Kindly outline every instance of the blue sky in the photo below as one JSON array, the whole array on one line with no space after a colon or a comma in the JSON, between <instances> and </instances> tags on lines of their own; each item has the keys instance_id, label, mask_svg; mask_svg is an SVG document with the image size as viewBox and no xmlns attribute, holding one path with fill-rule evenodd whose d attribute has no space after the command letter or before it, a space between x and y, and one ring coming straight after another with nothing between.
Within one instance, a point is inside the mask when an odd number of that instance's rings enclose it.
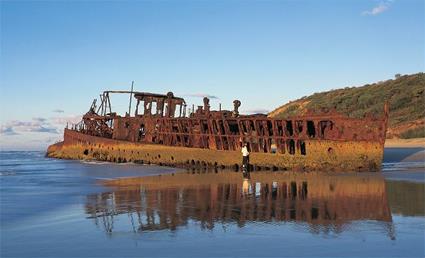
<instances>
[{"instance_id":1,"label":"blue sky","mask_svg":"<svg viewBox=\"0 0 425 258\"><path fill-rule=\"evenodd\" d=\"M1 22L0 83L0 118L1 128L0 145L2 149L43 149L50 143L61 139L65 122L78 120L78 116L87 111L93 98L105 89L128 89L133 79L136 90L163 93L171 91L186 98L189 104L201 105L202 99L190 95L213 95L219 97L211 102L213 108L217 108L219 102L226 108L231 108L234 98L242 101L241 110L246 112L270 110L290 100L321 91L348 86L356 86L391 78L397 73L408 74L425 71L425 9L423 0L384 1L364 0L336 1L34 1L0 1ZM126 107L125 99L113 103L118 108Z\"/></svg>"}]
</instances>

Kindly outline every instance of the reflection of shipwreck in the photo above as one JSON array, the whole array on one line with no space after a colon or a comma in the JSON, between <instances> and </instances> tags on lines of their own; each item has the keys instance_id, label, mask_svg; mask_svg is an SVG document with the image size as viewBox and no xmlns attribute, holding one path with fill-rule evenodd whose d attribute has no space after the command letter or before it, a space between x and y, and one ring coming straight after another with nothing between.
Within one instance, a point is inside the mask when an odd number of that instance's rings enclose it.
<instances>
[{"instance_id":1,"label":"reflection of shipwreck","mask_svg":"<svg viewBox=\"0 0 425 258\"><path fill-rule=\"evenodd\" d=\"M131 178L106 181L105 184L114 188L113 192L89 195L87 198L86 211L89 217L102 222L107 232L114 232L114 221L116 216L128 216L134 231L177 230L179 226L185 225L192 221L199 222L203 228L213 228L216 223L234 223L241 227L250 222L275 222L288 221L307 222L312 232L330 231L339 232L346 230L345 225L354 221L367 220L377 221L385 228L392 238L391 214L387 200L384 179L380 176L360 176L356 175L330 176L319 174L302 174L263 172L251 173L251 179L245 179L238 173L219 172L198 174L186 173L139 178Z\"/></svg>"},{"instance_id":2,"label":"reflection of shipwreck","mask_svg":"<svg viewBox=\"0 0 425 258\"><path fill-rule=\"evenodd\" d=\"M263 114L249 115L240 115L238 109L241 104L238 100L234 100L234 111L223 110L213 111L210 107L208 98L204 98L204 105L187 112L186 101L170 92L165 95L127 91L105 91L101 96L101 104L97 109L95 100L88 113L84 115L81 123L64 131L64 141L50 146L47 154L51 157L81 159L93 159L117 162L138 162L180 166L215 167L224 167L237 166L240 162L240 151L242 143L246 142L251 153L251 163L255 169L268 168L266 169L325 170L333 169L338 170L375 171L380 169L383 153L388 114L388 108L382 117L369 116L362 119L349 118L332 111L320 114L282 119L270 118ZM124 116L120 116L112 111L110 97L112 93L130 93L130 103L129 112ZM131 109L131 103L133 95L136 102L135 108Z\"/></svg>"}]
</instances>

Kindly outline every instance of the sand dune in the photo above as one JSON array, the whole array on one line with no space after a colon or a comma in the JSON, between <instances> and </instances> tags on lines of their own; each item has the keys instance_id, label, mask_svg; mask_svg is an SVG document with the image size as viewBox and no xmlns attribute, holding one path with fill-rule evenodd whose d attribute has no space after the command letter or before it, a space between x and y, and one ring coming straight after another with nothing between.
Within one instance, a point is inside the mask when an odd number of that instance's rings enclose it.
<instances>
[{"instance_id":1,"label":"sand dune","mask_svg":"<svg viewBox=\"0 0 425 258\"><path fill-rule=\"evenodd\" d=\"M419 147L425 148L425 138L415 138L413 139L387 139L385 143L385 147L388 148L421 148Z\"/></svg>"}]
</instances>

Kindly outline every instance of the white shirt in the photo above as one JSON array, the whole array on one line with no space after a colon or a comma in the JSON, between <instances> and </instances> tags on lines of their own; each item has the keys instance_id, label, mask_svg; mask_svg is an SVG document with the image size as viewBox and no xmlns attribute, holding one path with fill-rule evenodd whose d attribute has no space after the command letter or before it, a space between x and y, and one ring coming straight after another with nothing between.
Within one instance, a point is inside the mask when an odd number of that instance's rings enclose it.
<instances>
[{"instance_id":1,"label":"white shirt","mask_svg":"<svg viewBox=\"0 0 425 258\"><path fill-rule=\"evenodd\" d=\"M242 151L243 156L248 156L249 154L248 150L246 146L242 147L241 153Z\"/></svg>"}]
</instances>

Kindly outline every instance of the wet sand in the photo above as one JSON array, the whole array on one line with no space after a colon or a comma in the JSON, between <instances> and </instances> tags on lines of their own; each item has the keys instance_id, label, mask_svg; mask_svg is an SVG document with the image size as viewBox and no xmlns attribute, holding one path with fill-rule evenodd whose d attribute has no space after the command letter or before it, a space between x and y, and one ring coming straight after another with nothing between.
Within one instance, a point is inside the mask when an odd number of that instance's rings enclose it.
<instances>
[{"instance_id":1,"label":"wet sand","mask_svg":"<svg viewBox=\"0 0 425 258\"><path fill-rule=\"evenodd\" d=\"M382 173L387 180L408 181L406 182L425 183L425 148L412 148L385 148L384 153L384 157L383 164Z\"/></svg>"}]
</instances>

